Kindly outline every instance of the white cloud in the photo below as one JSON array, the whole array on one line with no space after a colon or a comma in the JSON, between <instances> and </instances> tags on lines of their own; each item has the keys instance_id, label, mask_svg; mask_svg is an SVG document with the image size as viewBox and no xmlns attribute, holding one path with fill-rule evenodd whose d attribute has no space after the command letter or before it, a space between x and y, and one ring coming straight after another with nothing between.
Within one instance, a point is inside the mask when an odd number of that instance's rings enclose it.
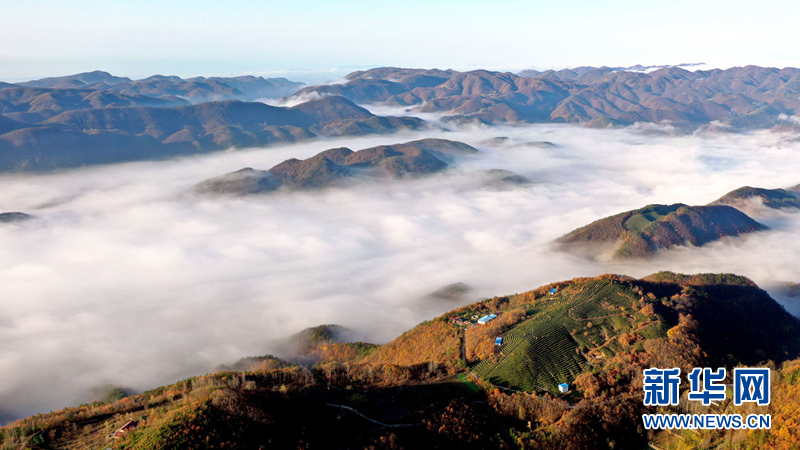
<instances>
[{"instance_id":1,"label":"white cloud","mask_svg":"<svg viewBox=\"0 0 800 450\"><path fill-rule=\"evenodd\" d=\"M320 99L329 96L327 95L322 95L316 91L306 92L283 98L274 99L270 98L261 99L257 100L271 106L286 107L291 107L311 101Z\"/></svg>"},{"instance_id":2,"label":"white cloud","mask_svg":"<svg viewBox=\"0 0 800 450\"><path fill-rule=\"evenodd\" d=\"M591 262L547 250L549 241L579 226L608 215L652 203L704 204L741 185L778 187L798 184L798 144L769 133L708 136L647 136L623 130L591 130L567 126L539 125L507 127L475 127L463 130L324 140L287 146L222 153L169 161L125 164L38 175L0 176L0 204L7 210L21 210L38 216L36 221L0 226L0 364L0 403L7 418L61 407L79 400L79 394L105 382L145 389L211 370L218 364L270 351L270 340L322 323L338 323L357 329L376 342L385 342L419 322L453 307L421 298L445 284L462 281L475 287L475 296L490 296L524 291L552 281L616 271L638 277L657 270L737 272L766 285L781 280L799 281L800 214L770 212L760 217L776 231L719 242L702 249L677 249L645 264ZM245 167L267 168L289 157L305 158L328 148L346 146L355 149L424 137L442 137L467 142L483 149L482 157L466 160L458 169L437 176L305 193L234 198L205 198L188 192L197 181ZM485 185L478 171L489 168L507 169L528 177L533 183L502 191ZM486 141L499 136L513 137L509 145L489 146ZM555 142L555 147L510 145L542 141Z\"/></svg>"}]
</instances>

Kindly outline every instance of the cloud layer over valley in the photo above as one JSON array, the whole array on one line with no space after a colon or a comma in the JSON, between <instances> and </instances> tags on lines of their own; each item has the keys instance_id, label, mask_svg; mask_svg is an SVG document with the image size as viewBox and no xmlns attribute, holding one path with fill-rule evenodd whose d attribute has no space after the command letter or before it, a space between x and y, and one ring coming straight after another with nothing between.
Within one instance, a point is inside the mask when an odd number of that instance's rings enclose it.
<instances>
[{"instance_id":1,"label":"cloud layer over valley","mask_svg":"<svg viewBox=\"0 0 800 450\"><path fill-rule=\"evenodd\" d=\"M750 277L767 289L783 281L800 282L800 212L761 210L753 217L773 229L696 248L676 248L643 263L591 261L550 250L551 240L602 217L654 203L705 204L740 186L787 187L800 183L800 143L772 133L672 136L659 134L657 129L598 130L554 125L467 127L449 132L409 132L388 136L328 139L285 146L229 152L166 161L109 165L50 174L0 176L0 211L21 211L35 216L35 220L0 225L0 422L89 400L84 393L106 383L142 390L213 370L219 364L271 352L270 342L310 326L334 322L357 330L373 342L384 343L418 323L460 305L426 295L449 283L464 282L475 288L472 299L524 291L552 281L610 272L641 276L660 270L688 272L733 272ZM429 137L462 141L483 151L440 175L312 192L277 193L243 198L202 196L191 192L199 181L247 167L265 170L288 158L306 158L328 148L346 146L354 150ZM484 169L506 169L530 179L530 185L492 186Z\"/></svg>"}]
</instances>

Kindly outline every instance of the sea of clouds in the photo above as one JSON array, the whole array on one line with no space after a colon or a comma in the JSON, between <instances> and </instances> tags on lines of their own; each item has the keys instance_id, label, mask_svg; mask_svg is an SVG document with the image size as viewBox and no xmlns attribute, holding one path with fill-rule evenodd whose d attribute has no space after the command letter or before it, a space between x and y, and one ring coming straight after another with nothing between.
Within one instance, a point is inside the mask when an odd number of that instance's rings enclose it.
<instances>
[{"instance_id":1,"label":"sea of clouds","mask_svg":"<svg viewBox=\"0 0 800 450\"><path fill-rule=\"evenodd\" d=\"M550 241L576 228L608 215L654 203L705 204L740 186L787 187L800 183L800 145L783 135L766 133L672 136L654 129L594 130L564 125L529 125L461 128L380 136L321 140L292 145L234 151L166 161L110 165L55 173L0 176L0 210L31 213L37 219L0 227L0 422L89 400L89 391L107 383L142 390L207 372L245 356L271 353L273 341L310 326L334 322L352 328L373 342L385 343L418 323L460 305L427 296L449 283L464 282L475 288L462 304L484 297L522 292L553 281L612 272L640 277L663 269L681 272L731 272L746 275L768 289L783 281L800 282L800 212L756 210L755 217L773 230L721 241L699 248L682 248L664 252L655 259L635 263L590 261L551 250ZM433 176L309 192L281 193L243 198L198 196L191 189L199 181L246 167L266 169L290 157L305 158L332 147L347 146L352 150L434 136L466 142L482 150L479 157L466 159L447 172ZM484 169L506 169L527 177L531 184L498 188L487 182ZM790 299L781 297L791 312L800 312Z\"/></svg>"}]
</instances>

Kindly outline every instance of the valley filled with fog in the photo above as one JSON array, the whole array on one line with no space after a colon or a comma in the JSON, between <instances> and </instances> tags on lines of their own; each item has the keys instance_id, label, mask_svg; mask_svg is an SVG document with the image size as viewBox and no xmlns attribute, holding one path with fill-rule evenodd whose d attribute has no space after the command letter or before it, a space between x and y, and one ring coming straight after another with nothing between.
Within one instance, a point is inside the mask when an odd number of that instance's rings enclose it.
<instances>
[{"instance_id":1,"label":"valley filled with fog","mask_svg":"<svg viewBox=\"0 0 800 450\"><path fill-rule=\"evenodd\" d=\"M143 390L209 371L243 357L273 352L271 342L311 326L334 323L353 329L369 342L384 343L420 322L480 298L522 292L553 281L613 272L638 277L662 270L690 273L730 272L748 276L798 315L799 307L770 288L782 282L800 282L800 267L793 263L800 252L800 212L755 208L751 216L772 230L714 242L701 248L676 248L643 262L593 261L553 250L549 242L572 230L609 215L655 203L707 204L739 186L786 187L800 184L800 144L789 134L769 133L675 135L655 125L602 131L565 125L477 126L366 137L313 140L299 144L233 151L162 161L119 164L49 173L0 176L0 208L34 215L34 220L0 225L0 380L0 422L90 400L91 389L108 384ZM345 146L353 150L431 137L465 142L480 150L480 156L465 158L438 175L306 192L280 192L246 197L208 196L193 193L194 184L245 167L265 170L289 158L307 158L329 148ZM528 178L529 184L497 186L486 176L486 169L505 169ZM474 289L458 301L429 297L430 292L459 281ZM398 112L372 109L377 115Z\"/></svg>"}]
</instances>

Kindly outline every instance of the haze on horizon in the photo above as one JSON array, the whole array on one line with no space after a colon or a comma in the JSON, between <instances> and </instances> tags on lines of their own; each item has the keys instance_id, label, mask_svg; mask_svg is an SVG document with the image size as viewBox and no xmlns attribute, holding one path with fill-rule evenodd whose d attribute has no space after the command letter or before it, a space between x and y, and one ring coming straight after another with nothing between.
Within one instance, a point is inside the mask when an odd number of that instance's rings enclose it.
<instances>
[{"instance_id":1,"label":"haze on horizon","mask_svg":"<svg viewBox=\"0 0 800 450\"><path fill-rule=\"evenodd\" d=\"M721 68L751 64L776 67L799 66L794 46L799 32L793 20L800 15L800 4L784 0L773 1L768 5L751 0L692 2L685 0L661 2L567 0L560 2L508 0L496 2L463 1L419 2L369 2L361 0L337 4L312 0L291 2L236 0L230 2L141 0L134 2L103 2L98 0L17 2L3 0L0 18L0 81L17 81L103 69L121 77L142 78L155 74L187 76L232 76L246 74L286 77L297 81L318 82L340 77L353 70L379 66L508 70L565 68L584 65L605 66L657 65L702 62Z\"/></svg>"}]
</instances>

